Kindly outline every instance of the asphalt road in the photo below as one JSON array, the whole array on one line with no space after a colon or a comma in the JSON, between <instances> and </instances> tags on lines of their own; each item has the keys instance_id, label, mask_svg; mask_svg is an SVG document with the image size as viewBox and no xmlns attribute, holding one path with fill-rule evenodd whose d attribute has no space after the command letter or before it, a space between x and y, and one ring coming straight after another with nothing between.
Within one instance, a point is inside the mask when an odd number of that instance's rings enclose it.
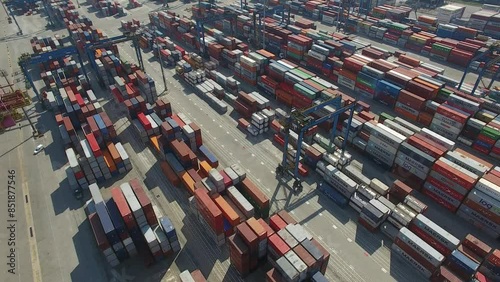
<instances>
[{"instance_id":1,"label":"asphalt road","mask_svg":"<svg viewBox=\"0 0 500 282\"><path fill-rule=\"evenodd\" d=\"M153 201L172 219L179 232L179 236L183 250L174 258L168 259L146 270L138 259L133 259L114 270L108 268L95 246L93 236L85 217L81 202L74 200L65 184L63 167L66 161L51 113L33 113L39 124L43 124L46 132L45 136L36 142L30 139L1 158L9 157L9 163L29 174L22 177L29 189L37 247L42 279L49 281L108 281L122 277L134 277L134 281L174 281L180 271L199 268L210 281L239 281L227 258L227 248L217 248L210 239L203 235L203 229L187 211L187 193L179 188L172 187L161 174L155 156L139 139L124 116L123 110L112 101L106 102L109 98L107 92L98 90L97 94L114 123L120 138L131 157L134 169L123 178L104 183L102 191L105 198L109 197L109 188L135 177L143 180ZM331 281L420 281L419 276L410 267L396 259L391 259L390 244L381 234L371 234L356 225L356 214L350 209L342 210L315 190L314 179L307 180L314 185L306 185L303 192L297 196L291 195L286 185L279 184L274 175L274 170L281 158L281 151L270 142L269 136L250 137L236 128L235 114L219 115L193 93L191 88L175 79L173 70L167 70L168 96L176 112L182 112L201 126L204 141L220 159L221 167L240 162L250 176L272 200L272 210L287 209L319 239L333 254L327 274ZM96 25L111 36L119 34L118 28L122 19L137 18L147 22L147 13L159 6L149 1L142 7L133 9L126 18L102 18L96 15L95 10L82 6L80 13L88 15ZM433 219L454 229L461 236L472 229L431 203ZM23 121L24 127L16 137L14 131L3 134L10 142L2 142L0 149L8 151L10 145L22 142L32 133ZM163 89L158 63L148 54L144 55L147 72L154 78L159 92ZM392 180L391 175L383 171L361 156L354 155L365 163L364 172L370 177L376 176L387 182ZM27 233L24 232L24 250L19 249L21 265L30 264ZM120 51L123 59L134 62L133 49L127 44L120 44ZM46 151L36 157L32 156L32 150L40 142L47 146ZM183 13L190 6L176 2L170 5L175 11ZM378 113L388 110L381 105L373 104L373 112ZM22 275L32 275L32 269L23 268ZM36 16L21 18L25 25ZM40 24L32 26L33 32L37 32L35 26L42 26L43 19L38 19ZM263 277L255 275L249 279L257 281ZM459 74L452 67L446 73ZM33 280L31 276L18 280L23 281ZM0 172L0 179L5 179L6 175ZM19 52L21 48L9 47ZM15 151L18 155L17 159L12 155ZM9 235L0 231L0 236ZM21 231L18 240L23 240Z\"/></svg>"}]
</instances>

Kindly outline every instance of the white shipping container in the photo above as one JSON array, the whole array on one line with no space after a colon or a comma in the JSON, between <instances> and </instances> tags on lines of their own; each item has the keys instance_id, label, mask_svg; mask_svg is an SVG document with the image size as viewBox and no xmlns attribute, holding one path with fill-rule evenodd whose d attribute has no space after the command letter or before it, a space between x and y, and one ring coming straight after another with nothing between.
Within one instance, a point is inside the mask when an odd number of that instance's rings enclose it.
<instances>
[{"instance_id":1,"label":"white shipping container","mask_svg":"<svg viewBox=\"0 0 500 282\"><path fill-rule=\"evenodd\" d=\"M241 210L245 215L247 217L253 217L254 215L254 208L248 201L234 186L230 186L227 190L228 194L231 199Z\"/></svg>"},{"instance_id":2,"label":"white shipping container","mask_svg":"<svg viewBox=\"0 0 500 282\"><path fill-rule=\"evenodd\" d=\"M378 193L383 196L385 196L389 191L390 190L389 187L378 179L374 178L375 179L372 179L370 183L370 187L376 191Z\"/></svg>"},{"instance_id":3,"label":"white shipping container","mask_svg":"<svg viewBox=\"0 0 500 282\"><path fill-rule=\"evenodd\" d=\"M292 264L299 274L299 280L305 280L306 278L307 266L297 255L293 250L291 250L285 254L286 259Z\"/></svg>"},{"instance_id":4,"label":"white shipping container","mask_svg":"<svg viewBox=\"0 0 500 282\"><path fill-rule=\"evenodd\" d=\"M445 158L467 169L475 174L479 176L483 176L488 170L488 168L482 164L477 161L458 152L454 151L446 153Z\"/></svg>"},{"instance_id":5,"label":"white shipping container","mask_svg":"<svg viewBox=\"0 0 500 282\"><path fill-rule=\"evenodd\" d=\"M444 260L444 256L431 246L420 238L415 234L405 227L402 227L397 237L418 253L424 258L431 264L437 268Z\"/></svg>"},{"instance_id":6,"label":"white shipping container","mask_svg":"<svg viewBox=\"0 0 500 282\"><path fill-rule=\"evenodd\" d=\"M391 120L387 119L382 123L391 129L406 137L412 136L416 133L395 122Z\"/></svg>"},{"instance_id":7,"label":"white shipping container","mask_svg":"<svg viewBox=\"0 0 500 282\"><path fill-rule=\"evenodd\" d=\"M450 140L439 135L431 130L427 128L423 128L421 132L423 135L424 136L428 138L449 150L453 150L456 144L454 141Z\"/></svg>"},{"instance_id":8,"label":"white shipping container","mask_svg":"<svg viewBox=\"0 0 500 282\"><path fill-rule=\"evenodd\" d=\"M136 219L139 217L144 217L144 213L143 212L140 204L131 187L127 182L120 184L120 188L126 199L128 204Z\"/></svg>"},{"instance_id":9,"label":"white shipping container","mask_svg":"<svg viewBox=\"0 0 500 282\"><path fill-rule=\"evenodd\" d=\"M448 232L432 221L422 214L418 214L414 220L413 223L423 230L432 237L448 248L449 250L453 250L457 248L460 243L460 240Z\"/></svg>"}]
</instances>

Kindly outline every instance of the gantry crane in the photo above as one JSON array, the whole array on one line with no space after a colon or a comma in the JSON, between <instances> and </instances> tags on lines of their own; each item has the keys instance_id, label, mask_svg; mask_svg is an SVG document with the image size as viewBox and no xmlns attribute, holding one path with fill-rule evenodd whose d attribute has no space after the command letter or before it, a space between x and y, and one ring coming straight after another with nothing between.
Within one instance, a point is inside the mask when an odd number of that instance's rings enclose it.
<instances>
[{"instance_id":1,"label":"gantry crane","mask_svg":"<svg viewBox=\"0 0 500 282\"><path fill-rule=\"evenodd\" d=\"M40 99L40 94L35 86L32 78L28 70L29 66L34 64L38 64L72 55L76 55L77 59L81 66L86 80L89 81L88 75L81 57L80 51L73 44L72 46L68 46L52 51L39 54L32 54L26 53L21 55L18 60L18 63L24 75L30 84L37 98ZM86 44L84 47L89 60L92 67L96 70L96 66L94 54L95 49L106 47L110 45L125 42L131 40L133 41L140 68L144 70L142 55L139 47L137 43L137 38L135 33L128 33L128 32L123 35ZM97 76L100 82L103 79L99 76Z\"/></svg>"},{"instance_id":2,"label":"gantry crane","mask_svg":"<svg viewBox=\"0 0 500 282\"><path fill-rule=\"evenodd\" d=\"M485 64L480 72L471 92L471 94L474 94L479 84L487 70L491 68L494 65L500 62L500 42L497 41L489 47L487 51L478 55L472 59L470 61L465 69L462 77L460 82L458 86L459 91L462 87L464 82L467 74L468 73L473 62L481 59L491 57ZM496 72L493 76L487 88L490 89L496 79L499 75L500 71L500 66Z\"/></svg>"},{"instance_id":3,"label":"gantry crane","mask_svg":"<svg viewBox=\"0 0 500 282\"><path fill-rule=\"evenodd\" d=\"M200 55L206 57L208 56L208 52L205 43L205 32L204 28L205 24L206 24L227 19L232 19L236 20L237 14L232 11L228 10L225 10L223 14L220 14L203 18L196 18L196 24L197 38L199 42L200 48Z\"/></svg>"},{"instance_id":4,"label":"gantry crane","mask_svg":"<svg viewBox=\"0 0 500 282\"><path fill-rule=\"evenodd\" d=\"M328 100L320 104L303 110L293 109L289 115L284 120L284 145L282 162L276 167L276 176L281 177L287 174L291 175L294 179L293 187L294 191L302 191L302 184L298 172L303 136L306 131L312 127L326 121L333 120L333 125L331 135L331 143L335 137L337 125L339 116L344 112L351 111L348 120L348 128L350 127L354 113L354 109L356 102L350 104L343 107L341 104L342 98L339 94L338 96ZM289 153L288 150L290 130L294 129L298 134L296 153L294 157L294 161L289 161L288 157ZM336 109L334 112L315 120L310 114L328 106L332 106ZM347 129L342 145L342 155L344 152L349 133Z\"/></svg>"}]
</instances>

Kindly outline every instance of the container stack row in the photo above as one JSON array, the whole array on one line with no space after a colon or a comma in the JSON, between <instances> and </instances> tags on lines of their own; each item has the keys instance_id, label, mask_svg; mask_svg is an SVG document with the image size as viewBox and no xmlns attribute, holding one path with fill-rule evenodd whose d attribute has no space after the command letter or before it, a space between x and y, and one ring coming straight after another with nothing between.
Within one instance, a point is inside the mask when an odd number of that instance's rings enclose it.
<instances>
[{"instance_id":1,"label":"container stack row","mask_svg":"<svg viewBox=\"0 0 500 282\"><path fill-rule=\"evenodd\" d=\"M158 260L180 250L180 246L176 232L169 218L165 216L157 217L155 209L141 184L137 179L124 183L117 187L111 189L111 198L105 201L96 183L88 186L93 199L88 201L85 208L98 246L105 256L109 264L114 267L125 260L138 254L143 256L146 264L152 263L153 259Z\"/></svg>"},{"instance_id":2,"label":"container stack row","mask_svg":"<svg viewBox=\"0 0 500 282\"><path fill-rule=\"evenodd\" d=\"M323 280L312 280L315 281L328 281L323 276L326 270L330 257L330 255L318 241L314 239L304 227L296 222L286 211L281 211L270 217L269 223L262 219L249 218L238 225L234 234L228 238L231 264L243 278L269 261L273 268L267 272L267 281L304 281L307 279L322 277Z\"/></svg>"}]
</instances>

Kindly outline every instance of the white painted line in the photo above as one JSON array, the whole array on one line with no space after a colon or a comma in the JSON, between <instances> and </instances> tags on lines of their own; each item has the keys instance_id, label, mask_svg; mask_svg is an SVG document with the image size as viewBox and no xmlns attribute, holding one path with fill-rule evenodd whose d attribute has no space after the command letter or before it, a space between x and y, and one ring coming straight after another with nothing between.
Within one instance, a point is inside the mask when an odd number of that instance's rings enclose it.
<instances>
[{"instance_id":1,"label":"white painted line","mask_svg":"<svg viewBox=\"0 0 500 282\"><path fill-rule=\"evenodd\" d=\"M255 157L255 154L252 153L251 156L254 157Z\"/></svg>"},{"instance_id":2,"label":"white painted line","mask_svg":"<svg viewBox=\"0 0 500 282\"><path fill-rule=\"evenodd\" d=\"M311 203L308 201L306 201L306 204L309 205Z\"/></svg>"},{"instance_id":3,"label":"white painted line","mask_svg":"<svg viewBox=\"0 0 500 282\"><path fill-rule=\"evenodd\" d=\"M293 210L289 213L294 214L295 214L295 210Z\"/></svg>"},{"instance_id":4,"label":"white painted line","mask_svg":"<svg viewBox=\"0 0 500 282\"><path fill-rule=\"evenodd\" d=\"M264 165L264 162L261 162L261 165Z\"/></svg>"},{"instance_id":5,"label":"white painted line","mask_svg":"<svg viewBox=\"0 0 500 282\"><path fill-rule=\"evenodd\" d=\"M226 133L229 135L231 133L227 131Z\"/></svg>"},{"instance_id":6,"label":"white painted line","mask_svg":"<svg viewBox=\"0 0 500 282\"><path fill-rule=\"evenodd\" d=\"M260 179L256 179L258 180L256 181L260 183L262 181Z\"/></svg>"},{"instance_id":7,"label":"white painted line","mask_svg":"<svg viewBox=\"0 0 500 282\"><path fill-rule=\"evenodd\" d=\"M223 125L219 124L219 127L222 128L222 126Z\"/></svg>"},{"instance_id":8,"label":"white painted line","mask_svg":"<svg viewBox=\"0 0 500 282\"><path fill-rule=\"evenodd\" d=\"M241 164L241 162L242 161L238 160L238 163Z\"/></svg>"},{"instance_id":9,"label":"white painted line","mask_svg":"<svg viewBox=\"0 0 500 282\"><path fill-rule=\"evenodd\" d=\"M234 139L235 142L238 142L238 139Z\"/></svg>"},{"instance_id":10,"label":"white painted line","mask_svg":"<svg viewBox=\"0 0 500 282\"><path fill-rule=\"evenodd\" d=\"M270 191L270 189L266 187L266 189L269 193Z\"/></svg>"},{"instance_id":11,"label":"white painted line","mask_svg":"<svg viewBox=\"0 0 500 282\"><path fill-rule=\"evenodd\" d=\"M271 174L275 174L275 172L271 170L271 172L270 170Z\"/></svg>"},{"instance_id":12,"label":"white painted line","mask_svg":"<svg viewBox=\"0 0 500 282\"><path fill-rule=\"evenodd\" d=\"M200 127L203 127L203 124L200 124Z\"/></svg>"},{"instance_id":13,"label":"white painted line","mask_svg":"<svg viewBox=\"0 0 500 282\"><path fill-rule=\"evenodd\" d=\"M321 213L319 213L319 216L323 216L323 214Z\"/></svg>"},{"instance_id":14,"label":"white painted line","mask_svg":"<svg viewBox=\"0 0 500 282\"><path fill-rule=\"evenodd\" d=\"M387 273L387 270L385 268L381 268L382 272Z\"/></svg>"},{"instance_id":15,"label":"white painted line","mask_svg":"<svg viewBox=\"0 0 500 282\"><path fill-rule=\"evenodd\" d=\"M333 225L331 226L335 229L339 228L335 225Z\"/></svg>"},{"instance_id":16,"label":"white painted line","mask_svg":"<svg viewBox=\"0 0 500 282\"><path fill-rule=\"evenodd\" d=\"M211 120L214 122L215 122L215 119Z\"/></svg>"},{"instance_id":17,"label":"white painted line","mask_svg":"<svg viewBox=\"0 0 500 282\"><path fill-rule=\"evenodd\" d=\"M349 264L349 268L352 270L354 270L354 266L350 265Z\"/></svg>"},{"instance_id":18,"label":"white painted line","mask_svg":"<svg viewBox=\"0 0 500 282\"><path fill-rule=\"evenodd\" d=\"M322 236L318 236L318 238L321 242L323 239L323 237Z\"/></svg>"},{"instance_id":19,"label":"white painted line","mask_svg":"<svg viewBox=\"0 0 500 282\"><path fill-rule=\"evenodd\" d=\"M234 153L230 152L230 155L233 156L233 154Z\"/></svg>"},{"instance_id":20,"label":"white painted line","mask_svg":"<svg viewBox=\"0 0 500 282\"><path fill-rule=\"evenodd\" d=\"M245 170L249 173L252 172L248 169Z\"/></svg>"},{"instance_id":21,"label":"white painted line","mask_svg":"<svg viewBox=\"0 0 500 282\"><path fill-rule=\"evenodd\" d=\"M213 137L214 140L218 139L216 138L218 137Z\"/></svg>"},{"instance_id":22,"label":"white painted line","mask_svg":"<svg viewBox=\"0 0 500 282\"><path fill-rule=\"evenodd\" d=\"M347 240L350 244L352 241L352 239L348 238L347 237Z\"/></svg>"},{"instance_id":23,"label":"white painted line","mask_svg":"<svg viewBox=\"0 0 500 282\"><path fill-rule=\"evenodd\" d=\"M201 111L203 111L203 109L201 108L198 109Z\"/></svg>"},{"instance_id":24,"label":"white painted line","mask_svg":"<svg viewBox=\"0 0 500 282\"><path fill-rule=\"evenodd\" d=\"M303 225L307 227L308 225L308 223L304 223Z\"/></svg>"},{"instance_id":25,"label":"white painted line","mask_svg":"<svg viewBox=\"0 0 500 282\"><path fill-rule=\"evenodd\" d=\"M222 145L220 146L223 148L226 146Z\"/></svg>"}]
</instances>

